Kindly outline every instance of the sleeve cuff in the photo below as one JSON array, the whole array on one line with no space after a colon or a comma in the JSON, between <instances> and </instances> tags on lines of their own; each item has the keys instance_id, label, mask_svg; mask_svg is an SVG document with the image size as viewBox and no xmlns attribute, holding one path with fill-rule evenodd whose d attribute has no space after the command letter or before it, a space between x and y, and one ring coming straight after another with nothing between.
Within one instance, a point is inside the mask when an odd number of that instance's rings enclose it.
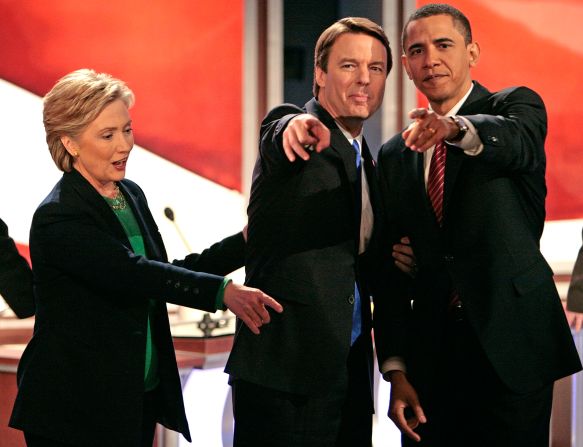
<instances>
[{"instance_id":1,"label":"sleeve cuff","mask_svg":"<svg viewBox=\"0 0 583 447\"><path fill-rule=\"evenodd\" d=\"M217 292L215 302L215 308L218 310L224 310L228 309L224 306L224 292L226 287L232 280L229 278L225 277Z\"/></svg>"},{"instance_id":2,"label":"sleeve cuff","mask_svg":"<svg viewBox=\"0 0 583 447\"><path fill-rule=\"evenodd\" d=\"M458 117L465 122L468 127L468 131L464 137L460 141L453 143L447 142L461 148L467 156L476 156L480 154L483 150L484 146L478 134L477 130L471 121L466 118L462 116Z\"/></svg>"},{"instance_id":3,"label":"sleeve cuff","mask_svg":"<svg viewBox=\"0 0 583 447\"><path fill-rule=\"evenodd\" d=\"M384 378L387 372L396 370L406 373L406 368L404 360L402 357L394 356L390 357L383 362L381 366L381 372Z\"/></svg>"}]
</instances>

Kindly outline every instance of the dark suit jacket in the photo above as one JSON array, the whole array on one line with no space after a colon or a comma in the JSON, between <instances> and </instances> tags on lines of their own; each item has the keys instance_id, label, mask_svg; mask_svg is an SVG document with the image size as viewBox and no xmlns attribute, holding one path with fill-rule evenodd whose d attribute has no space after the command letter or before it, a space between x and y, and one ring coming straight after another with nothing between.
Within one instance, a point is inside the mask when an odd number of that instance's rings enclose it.
<instances>
[{"instance_id":1,"label":"dark suit jacket","mask_svg":"<svg viewBox=\"0 0 583 447\"><path fill-rule=\"evenodd\" d=\"M576 312L583 312L583 245L579 251L573 270L567 298L567 306L568 310Z\"/></svg>"},{"instance_id":2,"label":"dark suit jacket","mask_svg":"<svg viewBox=\"0 0 583 447\"><path fill-rule=\"evenodd\" d=\"M158 422L191 438L184 410L181 389L166 310L165 301L215 312L215 297L224 277L192 271L207 271L221 275L243 265L244 241L240 234L224 240L199 255L191 255L174 265L168 264L163 242L141 189L129 180L120 181L120 187L135 215L145 242L147 258L135 255L119 221L104 199L77 171L65 174L35 212L31 228L30 243L37 307L34 335L24 353L18 368L19 389L9 426L74 445L95 446L138 446L141 432L147 316L149 299L159 300L151 320L153 338L158 350L161 403Z\"/></svg>"},{"instance_id":3,"label":"dark suit jacket","mask_svg":"<svg viewBox=\"0 0 583 447\"><path fill-rule=\"evenodd\" d=\"M434 356L440 341L441 326L446 319L447 305L452 289L456 290L464 304L467 320L476 333L486 355L503 382L513 390L530 390L577 371L581 368L553 280L553 273L538 248L545 217L545 158L546 114L543 102L535 92L523 87L506 89L493 94L475 82L474 89L459 112L473 123L484 145L483 153L473 157L465 155L461 149L450 146L446 160L443 228L439 228L426 193L423 170L423 155L407 149L399 133L382 147L379 158L379 176L387 223L388 245L405 234L410 237L419 268L417 278L412 284L392 266L382 278L384 298L375 300L375 339L380 362L391 356L404 356L410 374L422 381L428 379L436 360Z\"/></svg>"},{"instance_id":4,"label":"dark suit jacket","mask_svg":"<svg viewBox=\"0 0 583 447\"><path fill-rule=\"evenodd\" d=\"M255 336L245 326L239 326L226 370L233 377L287 392L303 394L324 394L333 387L347 384L346 361L350 346L355 278L359 278L362 291L363 333L368 352L364 356L370 364L372 357L370 334L370 302L365 275L367 256L358 257L355 211L356 160L354 150L328 113L313 98L303 109L287 104L277 107L268 114L262 123L260 150L255 169L248 212L249 220L246 265L246 283L263 290L283 304L283 314L273 314L271 324L261 328L261 335ZM283 153L282 135L290 119L306 111L320 119L331 131L331 147L320 153L312 153L309 162L298 159L291 164ZM373 207L376 202L377 190L372 161L368 148L363 144L363 156Z\"/></svg>"},{"instance_id":5,"label":"dark suit jacket","mask_svg":"<svg viewBox=\"0 0 583 447\"><path fill-rule=\"evenodd\" d=\"M0 219L0 293L6 302L16 314L18 318L26 318L34 315L35 308L32 284L32 273L27 261L19 253L13 240L8 236L8 229L4 222Z\"/></svg>"}]
</instances>

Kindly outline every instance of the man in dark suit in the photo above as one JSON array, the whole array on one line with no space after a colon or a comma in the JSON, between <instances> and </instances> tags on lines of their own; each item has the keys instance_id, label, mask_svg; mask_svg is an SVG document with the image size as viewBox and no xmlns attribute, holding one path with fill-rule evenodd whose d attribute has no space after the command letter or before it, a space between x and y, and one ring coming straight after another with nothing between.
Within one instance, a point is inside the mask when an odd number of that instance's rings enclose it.
<instances>
[{"instance_id":1,"label":"man in dark suit","mask_svg":"<svg viewBox=\"0 0 583 447\"><path fill-rule=\"evenodd\" d=\"M402 63L409 77L427 98L431 107L411 111L412 125L384 145L379 156L379 178L386 217L385 231L392 242L407 234L417 259L417 277L411 280L386 262L386 274L378 277L381 296L375 295L375 340L382 373L392 383L389 415L403 433L403 445L483 447L548 447L553 381L578 371L581 367L553 280L553 273L538 248L545 218L545 155L546 115L543 102L535 92L524 87L509 88L493 94L471 79L470 70L477 64L481 50L472 37L469 21L460 11L445 4L432 4L415 11L404 26Z\"/></svg>"},{"instance_id":2,"label":"man in dark suit","mask_svg":"<svg viewBox=\"0 0 583 447\"><path fill-rule=\"evenodd\" d=\"M35 307L32 284L32 273L27 261L19 253L13 240L9 235L7 225L0 219L0 294L14 312L18 318L26 318L34 315Z\"/></svg>"},{"instance_id":3,"label":"man in dark suit","mask_svg":"<svg viewBox=\"0 0 583 447\"><path fill-rule=\"evenodd\" d=\"M314 98L302 108L286 104L273 109L262 122L259 154L255 169L248 212L249 220L246 260L246 284L260 287L281 302L285 310L281 316L273 315L270 327L256 337L240 325L226 370L230 374L233 387L235 424L235 446L319 446L366 446L371 444L373 402L371 397L372 353L367 249L372 233L377 194L373 161L362 133L363 122L377 110L382 101L385 83L392 64L389 42L380 26L364 18L344 18L325 30L316 44Z\"/></svg>"}]
</instances>

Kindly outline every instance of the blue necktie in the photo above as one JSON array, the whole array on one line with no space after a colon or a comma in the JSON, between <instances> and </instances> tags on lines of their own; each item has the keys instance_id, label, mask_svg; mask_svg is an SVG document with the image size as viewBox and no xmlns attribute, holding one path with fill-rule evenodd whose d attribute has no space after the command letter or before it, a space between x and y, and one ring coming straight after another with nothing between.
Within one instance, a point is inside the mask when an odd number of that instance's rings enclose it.
<instances>
[{"instance_id":1,"label":"blue necktie","mask_svg":"<svg viewBox=\"0 0 583 447\"><path fill-rule=\"evenodd\" d=\"M357 257L360 244L360 224L361 220L362 194L362 170L361 155L358 141L354 138L352 145L356 153L356 158L357 178L355 192L355 208L357 252ZM353 321L351 335L351 345L353 344L361 333L362 329L361 310L361 300L357 282L355 282L354 295Z\"/></svg>"}]
</instances>

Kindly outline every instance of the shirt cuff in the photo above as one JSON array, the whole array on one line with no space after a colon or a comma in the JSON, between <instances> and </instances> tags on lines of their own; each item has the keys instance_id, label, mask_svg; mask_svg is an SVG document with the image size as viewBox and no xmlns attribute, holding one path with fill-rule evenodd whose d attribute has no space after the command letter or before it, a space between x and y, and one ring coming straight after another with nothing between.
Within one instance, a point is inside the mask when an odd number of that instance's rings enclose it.
<instances>
[{"instance_id":1,"label":"shirt cuff","mask_svg":"<svg viewBox=\"0 0 583 447\"><path fill-rule=\"evenodd\" d=\"M468 127L468 130L464 136L460 141L455 142L451 142L447 141L448 143L461 148L467 156L476 156L480 154L483 150L484 146L478 134L477 130L471 121L462 116L457 116L465 122Z\"/></svg>"},{"instance_id":2,"label":"shirt cuff","mask_svg":"<svg viewBox=\"0 0 583 447\"><path fill-rule=\"evenodd\" d=\"M390 357L383 362L381 366L381 372L384 378L387 372L392 371L401 371L406 374L406 368L405 363L403 358L398 356L394 356Z\"/></svg>"},{"instance_id":3,"label":"shirt cuff","mask_svg":"<svg viewBox=\"0 0 583 447\"><path fill-rule=\"evenodd\" d=\"M229 278L225 277L217 292L215 300L215 308L218 310L224 310L228 309L224 306L224 292L226 287L232 280Z\"/></svg>"}]
</instances>

